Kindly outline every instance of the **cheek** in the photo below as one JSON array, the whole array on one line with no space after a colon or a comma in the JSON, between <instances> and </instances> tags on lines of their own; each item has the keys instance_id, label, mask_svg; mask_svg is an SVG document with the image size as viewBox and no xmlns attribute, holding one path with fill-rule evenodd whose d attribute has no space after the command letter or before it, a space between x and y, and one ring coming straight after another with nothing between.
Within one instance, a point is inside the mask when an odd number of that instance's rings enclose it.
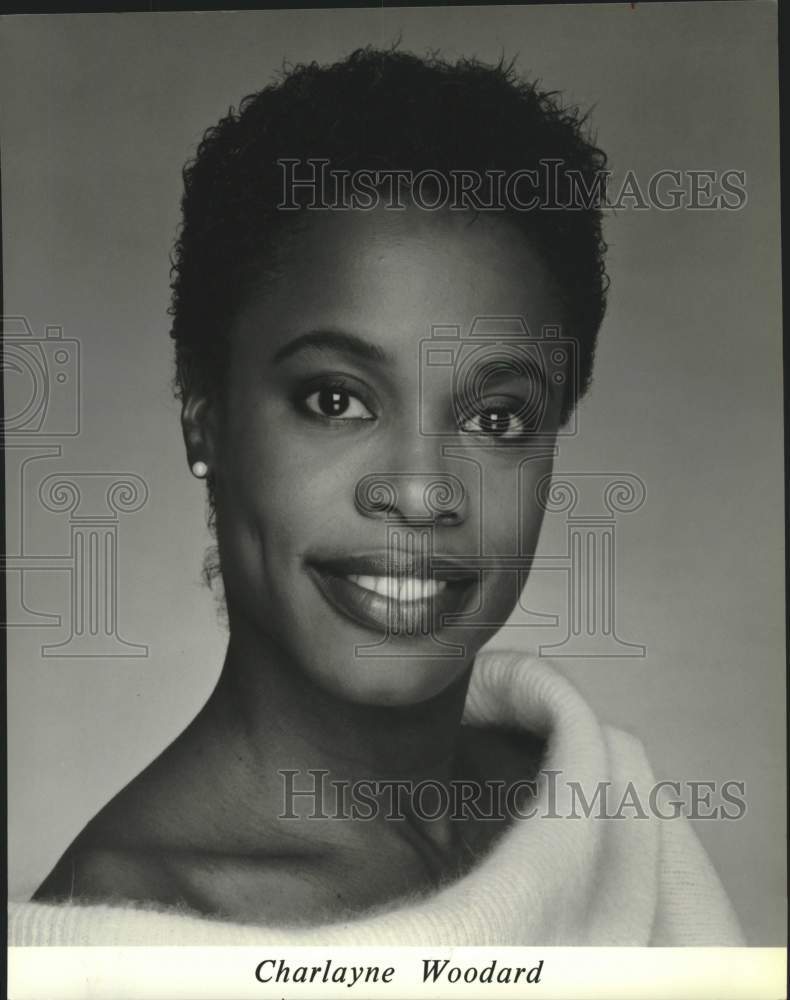
<instances>
[{"instance_id":1,"label":"cheek","mask_svg":"<svg viewBox=\"0 0 790 1000\"><path fill-rule=\"evenodd\" d=\"M519 493L519 555L533 555L537 546L545 513L544 496L550 482L553 466L553 457L548 457L527 464L522 470Z\"/></svg>"},{"instance_id":2,"label":"cheek","mask_svg":"<svg viewBox=\"0 0 790 1000\"><path fill-rule=\"evenodd\" d=\"M490 478L484 501L485 514L482 535L483 550L488 555L497 555L510 558L518 556L522 567L518 572L506 568L492 575L485 608L486 616L496 629L506 624L518 603L529 573L528 561L537 548L544 512L538 493L539 484L551 473L553 463L551 457L527 461L520 467L513 467Z\"/></svg>"},{"instance_id":3,"label":"cheek","mask_svg":"<svg viewBox=\"0 0 790 1000\"><path fill-rule=\"evenodd\" d=\"M530 465L520 481L519 500L519 515L522 534L525 539L530 539L535 543L540 532L545 512L545 507L542 499L548 486L552 472L553 464L552 460L545 460Z\"/></svg>"},{"instance_id":4,"label":"cheek","mask_svg":"<svg viewBox=\"0 0 790 1000\"><path fill-rule=\"evenodd\" d=\"M227 542L244 551L237 554L252 567L252 558L283 568L286 562L295 560L353 513L353 481L341 454L326 458L333 448L321 444L320 436L306 434L301 426L263 405L258 408L254 419L244 421L239 416L234 420L235 431L225 438L221 464L222 483L217 495L218 525L222 525Z\"/></svg>"},{"instance_id":5,"label":"cheek","mask_svg":"<svg viewBox=\"0 0 790 1000\"><path fill-rule=\"evenodd\" d=\"M505 467L488 467L483 470L482 485L482 499L481 538L485 553L505 556L530 555L536 547L543 520L544 508L539 498L539 487L552 472L553 458L541 456L518 464L509 464Z\"/></svg>"}]
</instances>

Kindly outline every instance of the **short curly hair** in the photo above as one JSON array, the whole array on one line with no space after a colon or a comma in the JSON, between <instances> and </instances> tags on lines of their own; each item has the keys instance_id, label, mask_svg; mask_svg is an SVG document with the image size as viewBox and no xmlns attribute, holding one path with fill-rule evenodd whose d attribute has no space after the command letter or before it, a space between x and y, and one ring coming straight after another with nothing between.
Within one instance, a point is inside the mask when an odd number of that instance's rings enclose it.
<instances>
[{"instance_id":1,"label":"short curly hair","mask_svg":"<svg viewBox=\"0 0 790 1000\"><path fill-rule=\"evenodd\" d=\"M560 163L554 204L564 205L573 173L591 187L606 165L606 156L585 133L586 115L561 105L556 95L520 78L510 62L490 66L468 57L451 64L434 54L422 58L406 52L367 47L332 65L307 64L286 68L274 83L247 97L205 133L195 155L184 167L183 221L172 256L170 313L176 358L174 391L182 400L195 389L221 392L229 351L225 332L248 287L274 262L295 213L277 210L282 197L282 159L326 159L343 170L524 171L550 159ZM509 219L530 237L561 290L567 316L566 333L578 341L577 399L567 400L563 421L590 382L596 336L604 314L607 284L599 204L526 211L504 209Z\"/></svg>"}]
</instances>

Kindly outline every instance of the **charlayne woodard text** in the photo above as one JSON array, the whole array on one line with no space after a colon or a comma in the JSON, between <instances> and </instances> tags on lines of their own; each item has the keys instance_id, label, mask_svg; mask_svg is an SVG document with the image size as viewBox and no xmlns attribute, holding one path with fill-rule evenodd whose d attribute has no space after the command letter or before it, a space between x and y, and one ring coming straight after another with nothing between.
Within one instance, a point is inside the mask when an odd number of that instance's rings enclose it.
<instances>
[{"instance_id":1,"label":"charlayne woodard text","mask_svg":"<svg viewBox=\"0 0 790 1000\"><path fill-rule=\"evenodd\" d=\"M323 983L345 984L348 988L371 983L389 983L393 981L396 971L395 966L363 965L348 965L336 963L331 959L312 965L291 965L283 959L269 958L260 962L255 969L255 977L258 982L286 984ZM422 982L427 983L496 983L500 984L539 983L543 967L543 960L532 966L507 965L495 959L485 964L452 965L449 959L422 959Z\"/></svg>"}]
</instances>

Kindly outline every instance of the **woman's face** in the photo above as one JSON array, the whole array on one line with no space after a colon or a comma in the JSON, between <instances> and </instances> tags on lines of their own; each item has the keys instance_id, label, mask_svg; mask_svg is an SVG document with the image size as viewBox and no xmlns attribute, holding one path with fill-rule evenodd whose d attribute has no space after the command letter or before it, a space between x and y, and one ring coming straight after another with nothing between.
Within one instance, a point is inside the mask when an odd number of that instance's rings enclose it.
<instances>
[{"instance_id":1,"label":"woman's face","mask_svg":"<svg viewBox=\"0 0 790 1000\"><path fill-rule=\"evenodd\" d=\"M418 703L442 691L469 666L478 649L509 616L522 589L543 518L535 487L550 471L563 393L556 370L542 376L549 354L541 345L542 328L560 323L560 304L541 262L522 235L498 218L438 212L407 211L331 212L316 216L293 240L282 275L253 291L232 324L230 364L224 410L212 454L219 546L230 624L275 642L303 678L338 697L361 703L390 705ZM532 335L523 332L503 317L522 317Z\"/></svg>"}]
</instances>

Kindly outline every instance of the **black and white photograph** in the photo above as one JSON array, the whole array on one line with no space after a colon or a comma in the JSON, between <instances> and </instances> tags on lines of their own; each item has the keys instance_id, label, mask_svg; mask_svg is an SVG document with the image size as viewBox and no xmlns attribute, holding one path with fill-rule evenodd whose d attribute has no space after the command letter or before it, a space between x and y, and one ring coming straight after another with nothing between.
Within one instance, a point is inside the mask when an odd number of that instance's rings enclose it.
<instances>
[{"instance_id":1,"label":"black and white photograph","mask_svg":"<svg viewBox=\"0 0 790 1000\"><path fill-rule=\"evenodd\" d=\"M705 2L399 6L7 15L0 17L0 136L6 587L9 997L637 996L665 981L671 996L774 997L783 989L786 935L785 552L777 6L772 0ZM197 962L173 975L185 947Z\"/></svg>"}]
</instances>

